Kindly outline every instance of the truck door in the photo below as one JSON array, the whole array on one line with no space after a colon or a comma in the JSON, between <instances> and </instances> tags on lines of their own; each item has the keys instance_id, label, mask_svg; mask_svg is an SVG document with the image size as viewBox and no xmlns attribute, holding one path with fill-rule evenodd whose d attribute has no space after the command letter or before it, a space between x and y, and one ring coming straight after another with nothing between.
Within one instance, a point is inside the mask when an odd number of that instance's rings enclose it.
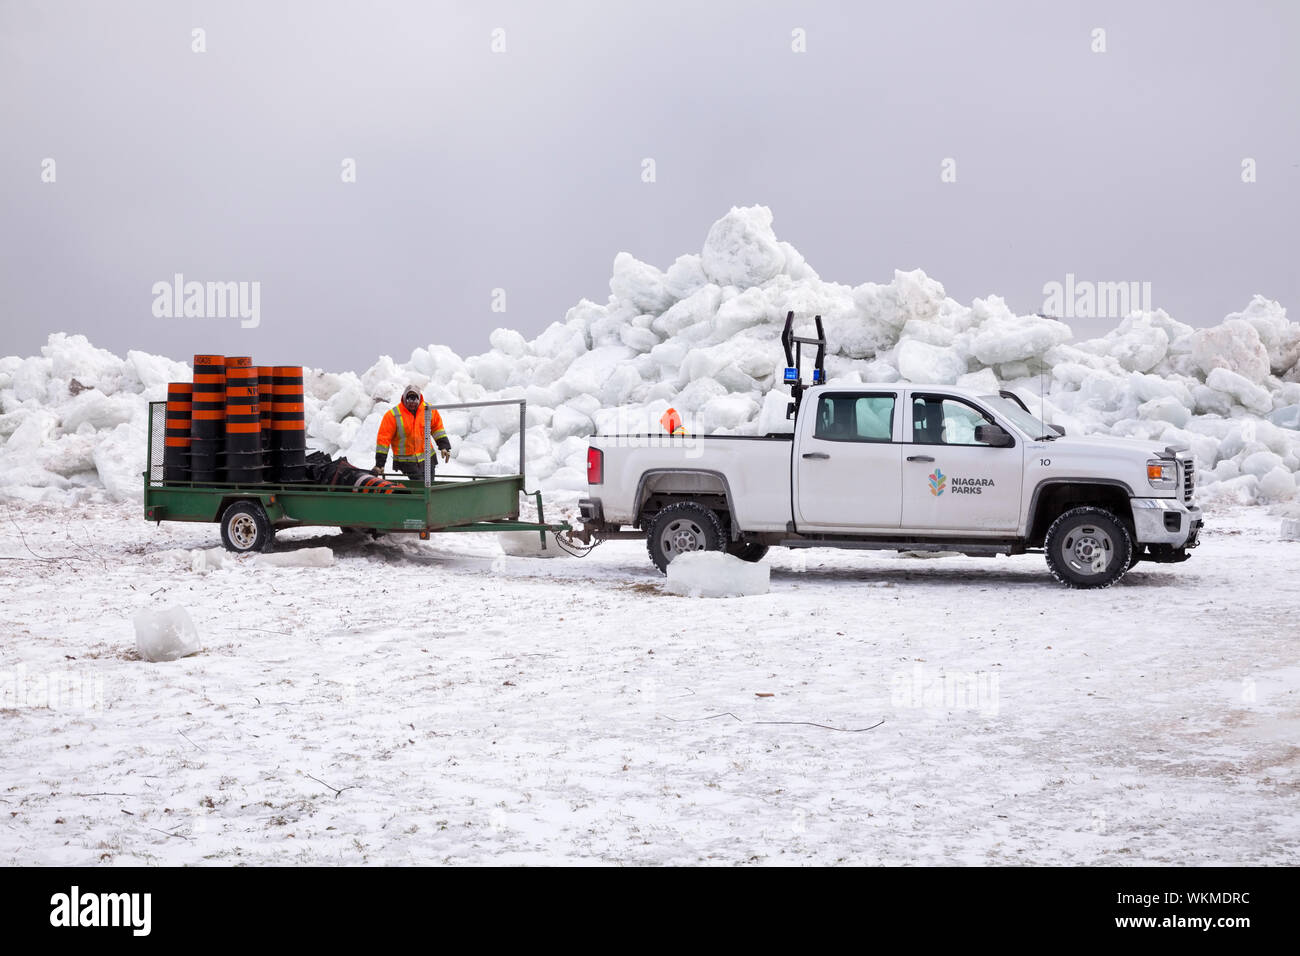
<instances>
[{"instance_id":1,"label":"truck door","mask_svg":"<svg viewBox=\"0 0 1300 956\"><path fill-rule=\"evenodd\" d=\"M990 413L964 397L916 391L908 394L907 434L903 450L902 528L918 532L933 530L960 531L981 534L1016 532L1019 526L1024 444ZM995 423L1013 437L1014 445L999 448L975 439L976 427Z\"/></svg>"},{"instance_id":2,"label":"truck door","mask_svg":"<svg viewBox=\"0 0 1300 956\"><path fill-rule=\"evenodd\" d=\"M898 392L865 391L816 392L816 402L806 401L801 410L793 463L795 515L799 531L860 532L866 529L897 530L901 515L900 491L902 474L901 409Z\"/></svg>"}]
</instances>

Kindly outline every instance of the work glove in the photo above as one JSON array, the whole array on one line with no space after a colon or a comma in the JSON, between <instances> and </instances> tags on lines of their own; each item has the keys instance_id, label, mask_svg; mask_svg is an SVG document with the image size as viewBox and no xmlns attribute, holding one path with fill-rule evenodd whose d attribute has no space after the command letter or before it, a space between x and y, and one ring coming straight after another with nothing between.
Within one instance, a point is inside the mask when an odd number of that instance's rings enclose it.
<instances>
[{"instance_id":1,"label":"work glove","mask_svg":"<svg viewBox=\"0 0 1300 956\"><path fill-rule=\"evenodd\" d=\"M377 477L382 477L384 473L384 470L383 466L377 466L372 469L370 473Z\"/></svg>"},{"instance_id":2,"label":"work glove","mask_svg":"<svg viewBox=\"0 0 1300 956\"><path fill-rule=\"evenodd\" d=\"M440 449L442 457L443 462L445 463L449 462L451 455L450 449L443 448L445 449Z\"/></svg>"}]
</instances>

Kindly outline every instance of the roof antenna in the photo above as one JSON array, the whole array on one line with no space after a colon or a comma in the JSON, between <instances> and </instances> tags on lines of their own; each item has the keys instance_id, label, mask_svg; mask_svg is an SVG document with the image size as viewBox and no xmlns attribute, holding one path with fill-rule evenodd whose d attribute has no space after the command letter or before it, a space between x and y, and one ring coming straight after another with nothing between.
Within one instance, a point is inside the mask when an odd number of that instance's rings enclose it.
<instances>
[{"instance_id":1,"label":"roof antenna","mask_svg":"<svg viewBox=\"0 0 1300 956\"><path fill-rule=\"evenodd\" d=\"M1047 420L1045 396L1046 363L1044 355L1044 361L1040 369L1040 411L1039 416L1041 421L1045 424L1051 425ZM1060 317L1040 312L1036 313L1037 317L1064 323Z\"/></svg>"}]
</instances>

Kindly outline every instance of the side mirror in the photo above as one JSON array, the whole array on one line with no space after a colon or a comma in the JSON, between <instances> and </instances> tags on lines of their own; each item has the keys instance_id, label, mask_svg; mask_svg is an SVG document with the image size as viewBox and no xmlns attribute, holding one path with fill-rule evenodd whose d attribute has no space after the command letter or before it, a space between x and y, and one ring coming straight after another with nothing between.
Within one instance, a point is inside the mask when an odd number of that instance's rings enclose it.
<instances>
[{"instance_id":1,"label":"side mirror","mask_svg":"<svg viewBox=\"0 0 1300 956\"><path fill-rule=\"evenodd\" d=\"M1061 426L1057 425L1050 425L1049 427L1059 436L1065 437L1066 433L1065 429Z\"/></svg>"},{"instance_id":2,"label":"side mirror","mask_svg":"<svg viewBox=\"0 0 1300 956\"><path fill-rule=\"evenodd\" d=\"M795 417L796 409L796 403L794 402L787 403L786 416L787 419L792 419Z\"/></svg>"},{"instance_id":3,"label":"side mirror","mask_svg":"<svg viewBox=\"0 0 1300 956\"><path fill-rule=\"evenodd\" d=\"M999 426L992 424L976 425L975 436L975 442L995 447L1007 447L1013 444L1012 436Z\"/></svg>"}]
</instances>

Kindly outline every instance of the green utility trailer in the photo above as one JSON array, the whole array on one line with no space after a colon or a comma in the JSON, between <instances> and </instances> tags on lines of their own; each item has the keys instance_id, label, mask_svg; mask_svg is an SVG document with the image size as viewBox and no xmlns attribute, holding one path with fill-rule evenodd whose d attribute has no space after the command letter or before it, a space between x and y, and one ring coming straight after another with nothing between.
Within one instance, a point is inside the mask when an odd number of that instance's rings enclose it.
<instances>
[{"instance_id":1,"label":"green utility trailer","mask_svg":"<svg viewBox=\"0 0 1300 956\"><path fill-rule=\"evenodd\" d=\"M537 531L543 548L547 547L546 531L556 534L572 530L568 522L545 524L541 492L525 492L523 432L525 424L525 402L518 400L503 402L479 402L440 406L444 410L507 404L520 405L520 471L513 475L440 477L427 481L413 481L401 476L384 476L406 490L387 494L359 492L347 487L291 483L201 483L165 480L163 462L165 402L150 402L147 463L144 479L144 512L146 520L220 523L221 540L227 549L238 552L266 551L271 545L277 528L320 526L388 533L415 533L424 538L432 532L458 532ZM535 497L538 521L519 521L521 493Z\"/></svg>"}]
</instances>

